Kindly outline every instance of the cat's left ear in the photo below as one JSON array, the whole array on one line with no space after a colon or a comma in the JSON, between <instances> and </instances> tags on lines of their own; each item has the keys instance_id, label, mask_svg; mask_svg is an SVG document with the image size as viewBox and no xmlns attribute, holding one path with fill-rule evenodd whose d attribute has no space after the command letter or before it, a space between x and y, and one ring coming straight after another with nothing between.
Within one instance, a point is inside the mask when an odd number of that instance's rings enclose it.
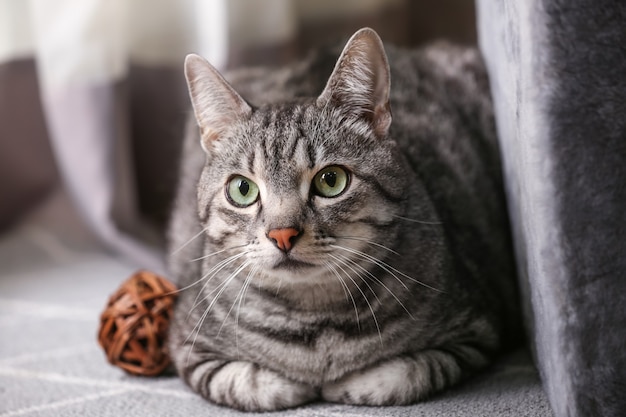
<instances>
[{"instance_id":1,"label":"cat's left ear","mask_svg":"<svg viewBox=\"0 0 626 417\"><path fill-rule=\"evenodd\" d=\"M377 33L369 28L363 28L355 33L349 40L340 56L324 90L317 100L318 105L324 106L329 102L338 106L349 114L367 121L377 136L382 137L387 135L392 119L389 101L390 79L389 66L382 42Z\"/></svg>"},{"instance_id":2,"label":"cat's left ear","mask_svg":"<svg viewBox=\"0 0 626 417\"><path fill-rule=\"evenodd\" d=\"M185 74L192 104L196 118L201 131L203 148L208 150L212 141L218 139L225 130L237 120L249 116L252 110L249 104L243 99L211 64L196 54L189 54L185 60Z\"/></svg>"}]
</instances>

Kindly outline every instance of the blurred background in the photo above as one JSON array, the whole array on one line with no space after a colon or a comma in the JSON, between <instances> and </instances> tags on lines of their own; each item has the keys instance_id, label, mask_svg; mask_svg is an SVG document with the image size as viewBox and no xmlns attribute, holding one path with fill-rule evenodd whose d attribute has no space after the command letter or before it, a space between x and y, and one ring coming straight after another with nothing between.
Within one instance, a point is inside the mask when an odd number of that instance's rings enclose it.
<instances>
[{"instance_id":1,"label":"blurred background","mask_svg":"<svg viewBox=\"0 0 626 417\"><path fill-rule=\"evenodd\" d=\"M358 27L371 26L388 42L413 47L440 37L467 44L476 43L474 5L472 0L405 1L401 0L0 0L0 233L23 233L48 252L63 252L64 248L84 246L87 240L125 254L141 264L158 268L168 210L176 180L177 157L189 104L182 69L183 56L192 51L201 54L222 70L248 65L280 65L302 56L312 47L345 41Z\"/></svg>"}]
</instances>

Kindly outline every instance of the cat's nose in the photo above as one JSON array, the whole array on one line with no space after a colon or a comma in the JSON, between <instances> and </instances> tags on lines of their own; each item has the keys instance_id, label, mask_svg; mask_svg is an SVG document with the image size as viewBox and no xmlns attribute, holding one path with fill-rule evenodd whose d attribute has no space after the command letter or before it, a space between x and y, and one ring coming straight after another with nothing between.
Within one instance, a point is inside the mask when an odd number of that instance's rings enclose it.
<instances>
[{"instance_id":1,"label":"cat's nose","mask_svg":"<svg viewBox=\"0 0 626 417\"><path fill-rule=\"evenodd\" d=\"M300 235L301 231L294 228L280 228L270 230L267 235L270 240L281 250L286 253L290 251L294 244L297 237Z\"/></svg>"}]
</instances>

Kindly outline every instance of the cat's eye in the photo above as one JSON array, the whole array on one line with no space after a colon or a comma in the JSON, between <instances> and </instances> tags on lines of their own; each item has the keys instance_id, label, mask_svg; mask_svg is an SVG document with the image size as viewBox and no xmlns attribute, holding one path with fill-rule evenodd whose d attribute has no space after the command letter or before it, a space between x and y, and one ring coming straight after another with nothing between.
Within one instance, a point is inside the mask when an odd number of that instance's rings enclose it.
<instances>
[{"instance_id":1,"label":"cat's eye","mask_svg":"<svg viewBox=\"0 0 626 417\"><path fill-rule=\"evenodd\" d=\"M348 172L343 168L336 166L329 166L319 171L315 176L313 180L313 186L314 192L318 195L329 198L336 197L343 193L348 187L350 178Z\"/></svg>"},{"instance_id":2,"label":"cat's eye","mask_svg":"<svg viewBox=\"0 0 626 417\"><path fill-rule=\"evenodd\" d=\"M229 180L226 189L226 193L229 200L232 204L238 207L247 207L256 202L259 196L259 190L257 185L249 179L240 175L236 175Z\"/></svg>"}]
</instances>

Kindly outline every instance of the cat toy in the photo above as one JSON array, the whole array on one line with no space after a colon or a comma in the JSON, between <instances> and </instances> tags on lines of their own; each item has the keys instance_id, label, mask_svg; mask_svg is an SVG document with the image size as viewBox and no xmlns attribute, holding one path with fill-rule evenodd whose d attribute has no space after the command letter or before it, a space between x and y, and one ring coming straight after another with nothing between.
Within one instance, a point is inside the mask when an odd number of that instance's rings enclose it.
<instances>
[{"instance_id":1,"label":"cat toy","mask_svg":"<svg viewBox=\"0 0 626 417\"><path fill-rule=\"evenodd\" d=\"M172 314L174 301L176 297L176 287L168 280L151 272L143 270L135 273L128 278L109 299L106 307L100 317L100 326L98 334L98 340L110 363L134 375L155 376L164 372L171 363L166 344L167 331Z\"/></svg>"}]
</instances>

